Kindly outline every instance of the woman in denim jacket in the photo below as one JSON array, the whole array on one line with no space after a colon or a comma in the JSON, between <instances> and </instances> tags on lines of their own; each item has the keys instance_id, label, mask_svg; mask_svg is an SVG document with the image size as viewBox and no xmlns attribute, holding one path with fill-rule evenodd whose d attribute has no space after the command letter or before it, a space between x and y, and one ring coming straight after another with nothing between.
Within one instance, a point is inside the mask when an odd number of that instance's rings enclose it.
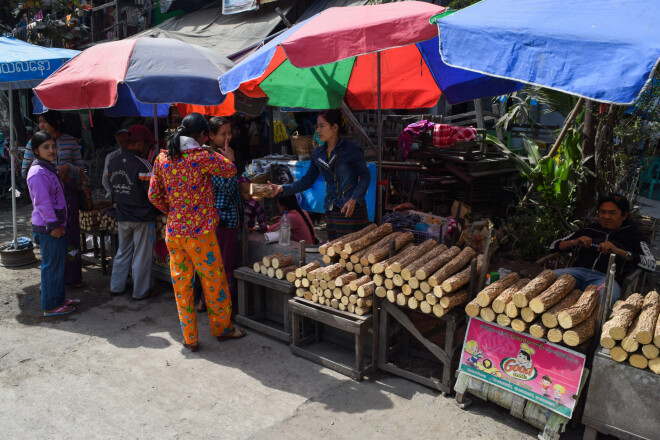
<instances>
[{"instance_id":1,"label":"woman in denim jacket","mask_svg":"<svg viewBox=\"0 0 660 440\"><path fill-rule=\"evenodd\" d=\"M326 213L327 233L329 241L359 230L370 223L365 201L365 197L370 181L370 173L365 162L362 150L354 142L340 137L341 117L341 111L336 109L322 111L317 118L317 131L320 141L326 143L314 150L310 166L306 174L299 180L294 183L280 186L272 184L274 196L281 191L285 196L301 192L311 187L321 173L326 183L326 195L324 203Z\"/></svg>"}]
</instances>

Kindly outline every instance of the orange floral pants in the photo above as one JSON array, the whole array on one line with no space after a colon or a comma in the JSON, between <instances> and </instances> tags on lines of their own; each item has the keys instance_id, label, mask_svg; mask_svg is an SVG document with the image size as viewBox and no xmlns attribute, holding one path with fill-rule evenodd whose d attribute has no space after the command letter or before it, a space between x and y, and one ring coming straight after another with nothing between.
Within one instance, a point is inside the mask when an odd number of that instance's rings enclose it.
<instances>
[{"instance_id":1,"label":"orange floral pants","mask_svg":"<svg viewBox=\"0 0 660 440\"><path fill-rule=\"evenodd\" d=\"M181 327L185 342L189 344L197 342L198 338L197 318L194 303L193 278L195 271L200 278L205 297L212 335L217 336L225 335L233 332L233 327L230 321L232 306L227 280L217 239L214 231L195 237L179 237L167 236L166 240L170 258L170 270Z\"/></svg>"}]
</instances>

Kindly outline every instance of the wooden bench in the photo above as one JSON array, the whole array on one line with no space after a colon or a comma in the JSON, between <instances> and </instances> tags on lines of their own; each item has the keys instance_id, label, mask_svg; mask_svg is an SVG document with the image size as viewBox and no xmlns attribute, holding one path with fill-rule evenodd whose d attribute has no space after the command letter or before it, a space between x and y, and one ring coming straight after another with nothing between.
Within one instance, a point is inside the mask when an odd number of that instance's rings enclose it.
<instances>
[{"instance_id":1,"label":"wooden bench","mask_svg":"<svg viewBox=\"0 0 660 440\"><path fill-rule=\"evenodd\" d=\"M372 314L360 316L315 303L301 298L294 298L289 301L289 309L292 315L291 323L292 327L292 339L290 347L293 353L352 378L360 381L368 371L372 370L375 357L376 345L373 343L371 361L366 365L364 353L364 346L373 324L373 318ZM331 359L325 355L314 353L309 349L305 348L313 342L319 343L321 339L320 326L325 325L354 335L354 365ZM315 330L310 336L301 337L301 318L307 318L315 322Z\"/></svg>"},{"instance_id":2,"label":"wooden bench","mask_svg":"<svg viewBox=\"0 0 660 440\"><path fill-rule=\"evenodd\" d=\"M289 300L294 294L295 288L293 284L285 280L280 280L256 273L251 267L240 267L234 271L234 275L237 280L238 306L235 319L240 324L289 343L291 338L291 315L289 309ZM281 327L277 321L268 319L267 307L268 303L283 307Z\"/></svg>"}]
</instances>

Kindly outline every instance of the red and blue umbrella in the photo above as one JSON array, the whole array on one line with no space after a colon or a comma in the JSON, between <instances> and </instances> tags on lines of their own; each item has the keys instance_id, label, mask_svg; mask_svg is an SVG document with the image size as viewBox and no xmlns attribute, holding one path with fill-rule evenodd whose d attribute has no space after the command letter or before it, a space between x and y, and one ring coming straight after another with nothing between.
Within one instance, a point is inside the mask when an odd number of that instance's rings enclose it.
<instances>
[{"instance_id":1,"label":"red and blue umbrella","mask_svg":"<svg viewBox=\"0 0 660 440\"><path fill-rule=\"evenodd\" d=\"M378 109L378 59L380 59L381 108L411 109L433 107L443 92L450 103L458 103L482 97L504 94L522 88L521 84L447 66L440 58L437 30L428 20L433 16L445 12L445 8L425 2L408 1L394 3L336 8L330 8L287 30L241 62L220 78L220 89L225 93L239 90L251 97L269 97L269 105L313 109L335 108L346 102L351 109Z\"/></svg>"}]
</instances>

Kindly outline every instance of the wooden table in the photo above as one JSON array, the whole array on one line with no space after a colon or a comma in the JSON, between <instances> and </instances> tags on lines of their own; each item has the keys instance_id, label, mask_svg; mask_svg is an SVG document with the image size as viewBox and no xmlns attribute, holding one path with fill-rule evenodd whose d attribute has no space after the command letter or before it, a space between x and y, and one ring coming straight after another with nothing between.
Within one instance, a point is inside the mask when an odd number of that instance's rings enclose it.
<instances>
[{"instance_id":1,"label":"wooden table","mask_svg":"<svg viewBox=\"0 0 660 440\"><path fill-rule=\"evenodd\" d=\"M280 280L256 273L251 267L241 267L233 271L237 280L238 294L238 307L235 319L238 323L289 343L291 336L291 314L289 310L289 299L294 296L295 288L293 284L285 280ZM282 319L282 326L276 325L267 319L266 303L274 301L283 306Z\"/></svg>"},{"instance_id":2,"label":"wooden table","mask_svg":"<svg viewBox=\"0 0 660 440\"><path fill-rule=\"evenodd\" d=\"M372 314L360 316L323 305L301 298L294 298L288 301L292 316L292 339L290 347L293 353L326 367L357 380L362 380L365 374L373 369L373 363L375 358L376 344L373 343L371 361L367 365L364 356L364 347L366 339L373 324L373 318ZM319 324L326 325L339 330L351 333L354 337L354 366L343 363L324 355L315 353L304 347L314 342L320 342L320 335ZM307 318L315 322L316 326L313 334L301 338L301 318Z\"/></svg>"}]
</instances>

